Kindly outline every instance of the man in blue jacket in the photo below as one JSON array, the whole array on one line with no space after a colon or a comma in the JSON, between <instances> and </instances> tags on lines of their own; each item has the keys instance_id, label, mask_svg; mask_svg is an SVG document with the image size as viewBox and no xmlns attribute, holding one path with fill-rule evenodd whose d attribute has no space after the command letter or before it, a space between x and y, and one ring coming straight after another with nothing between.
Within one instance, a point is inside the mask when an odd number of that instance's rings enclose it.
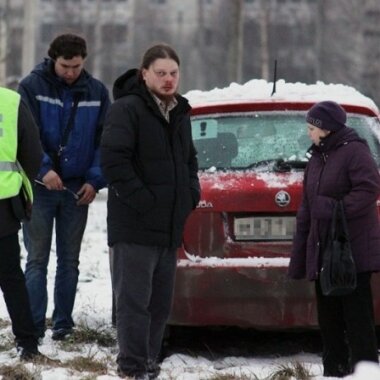
<instances>
[{"instance_id":1,"label":"man in blue jacket","mask_svg":"<svg viewBox=\"0 0 380 380\"><path fill-rule=\"evenodd\" d=\"M105 186L100 167L98 147L105 115L110 103L108 92L104 85L88 73L83 67L87 53L86 41L82 37L71 34L64 34L55 38L50 45L48 52L49 57L35 67L29 75L20 82L19 92L31 110L39 128L41 141L44 152L43 162L35 182L35 197L33 215L30 221L24 225L24 239L28 254L25 273L33 317L40 338L44 337L47 305L47 270L51 245L53 227L55 224L57 264L54 292L53 330L52 339L61 340L71 333L74 325L72 315L77 285L80 248L87 220L88 206L94 199L98 190Z\"/></svg>"}]
</instances>

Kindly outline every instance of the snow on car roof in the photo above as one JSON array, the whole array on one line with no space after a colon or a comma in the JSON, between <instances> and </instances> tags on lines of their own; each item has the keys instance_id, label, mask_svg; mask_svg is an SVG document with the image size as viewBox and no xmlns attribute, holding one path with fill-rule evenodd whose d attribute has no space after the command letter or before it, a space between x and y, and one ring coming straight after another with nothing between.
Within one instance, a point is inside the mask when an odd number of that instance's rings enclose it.
<instances>
[{"instance_id":1,"label":"snow on car roof","mask_svg":"<svg viewBox=\"0 0 380 380\"><path fill-rule=\"evenodd\" d=\"M270 100L276 101L297 102L303 101L312 103L327 100L332 100L345 105L363 106L371 109L378 114L379 110L373 100L361 93L353 87L341 84L327 84L319 81L314 84L296 83L288 83L281 79L276 82L276 92L271 96L273 89L273 82L268 82L264 80L253 79L241 85L237 83L231 83L228 87L222 88L216 88L208 91L194 90L189 91L184 95L189 101L192 106L198 106L222 103L231 103Z\"/></svg>"}]
</instances>

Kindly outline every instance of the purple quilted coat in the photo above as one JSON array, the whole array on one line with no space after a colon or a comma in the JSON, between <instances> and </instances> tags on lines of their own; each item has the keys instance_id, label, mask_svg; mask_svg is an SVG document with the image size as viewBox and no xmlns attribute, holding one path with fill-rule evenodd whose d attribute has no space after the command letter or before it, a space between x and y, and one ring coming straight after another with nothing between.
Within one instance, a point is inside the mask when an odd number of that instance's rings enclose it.
<instances>
[{"instance_id":1,"label":"purple quilted coat","mask_svg":"<svg viewBox=\"0 0 380 380\"><path fill-rule=\"evenodd\" d=\"M312 155L305 171L303 199L297 214L297 227L288 272L290 278L297 279L306 278L314 281L318 276L321 266L320 247L324 246L334 206L337 199L343 199L350 237L352 251L358 272L371 272L380 270L380 235L379 218L376 204L380 191L380 178L378 169L365 140L361 139L353 129L345 127L322 140L319 146L313 145L311 149Z\"/></svg>"}]
</instances>

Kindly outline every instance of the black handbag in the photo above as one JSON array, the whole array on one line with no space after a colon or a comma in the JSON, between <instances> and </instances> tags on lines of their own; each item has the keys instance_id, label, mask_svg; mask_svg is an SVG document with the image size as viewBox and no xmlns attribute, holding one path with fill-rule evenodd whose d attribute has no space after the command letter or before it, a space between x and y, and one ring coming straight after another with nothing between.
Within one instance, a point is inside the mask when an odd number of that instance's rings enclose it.
<instances>
[{"instance_id":1,"label":"black handbag","mask_svg":"<svg viewBox=\"0 0 380 380\"><path fill-rule=\"evenodd\" d=\"M320 274L320 285L323 295L328 296L338 296L350 294L355 290L357 280L356 267L353 258L349 238L346 218L345 217L343 201L338 201L335 206L333 211L333 215L329 232L326 243L322 251L322 268Z\"/></svg>"}]
</instances>

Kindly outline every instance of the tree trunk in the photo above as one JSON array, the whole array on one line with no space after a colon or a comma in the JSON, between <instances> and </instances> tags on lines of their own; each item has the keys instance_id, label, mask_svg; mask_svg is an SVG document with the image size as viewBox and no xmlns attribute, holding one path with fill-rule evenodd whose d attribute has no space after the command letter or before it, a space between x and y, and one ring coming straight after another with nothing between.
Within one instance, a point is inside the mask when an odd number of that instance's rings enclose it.
<instances>
[{"instance_id":1,"label":"tree trunk","mask_svg":"<svg viewBox=\"0 0 380 380\"><path fill-rule=\"evenodd\" d=\"M22 76L28 75L33 68L35 64L36 38L36 30L38 23L36 18L37 4L37 0L29 0L24 2L24 25L22 47Z\"/></svg>"},{"instance_id":2,"label":"tree trunk","mask_svg":"<svg viewBox=\"0 0 380 380\"><path fill-rule=\"evenodd\" d=\"M260 40L261 62L261 75L262 79L269 80L269 40L268 31L269 17L268 0L262 0L261 3L262 14L260 20Z\"/></svg>"}]
</instances>

